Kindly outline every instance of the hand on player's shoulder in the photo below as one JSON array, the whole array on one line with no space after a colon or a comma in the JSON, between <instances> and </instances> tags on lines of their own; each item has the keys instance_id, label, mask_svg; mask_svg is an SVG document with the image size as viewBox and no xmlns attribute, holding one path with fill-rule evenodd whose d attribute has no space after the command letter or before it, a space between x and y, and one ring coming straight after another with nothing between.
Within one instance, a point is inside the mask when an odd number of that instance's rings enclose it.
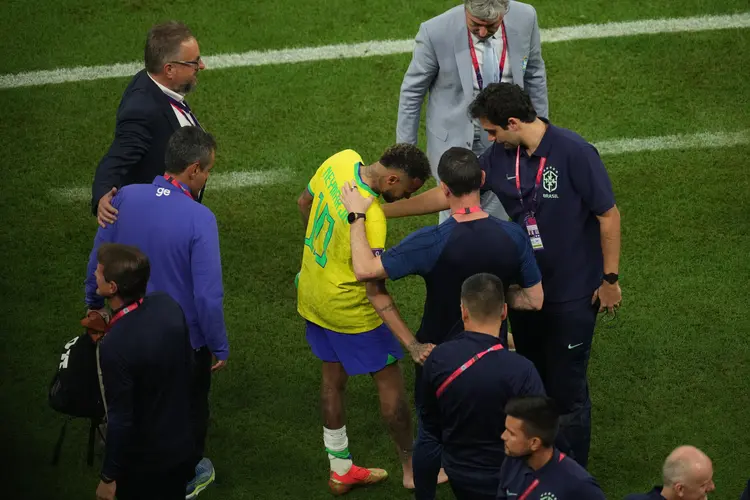
<instances>
[{"instance_id":1,"label":"hand on player's shoulder","mask_svg":"<svg viewBox=\"0 0 750 500\"><path fill-rule=\"evenodd\" d=\"M368 197L366 198L361 195L357 186L356 181L353 180L342 185L341 194L341 200L348 212L363 213L365 214L374 201L374 197Z\"/></svg>"}]
</instances>

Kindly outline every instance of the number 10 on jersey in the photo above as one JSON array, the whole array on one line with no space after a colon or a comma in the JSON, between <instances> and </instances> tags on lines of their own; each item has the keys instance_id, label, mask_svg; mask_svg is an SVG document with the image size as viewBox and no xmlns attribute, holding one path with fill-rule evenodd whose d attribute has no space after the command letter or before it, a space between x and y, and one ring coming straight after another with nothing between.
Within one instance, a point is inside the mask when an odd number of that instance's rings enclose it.
<instances>
[{"instance_id":1,"label":"number 10 on jersey","mask_svg":"<svg viewBox=\"0 0 750 500\"><path fill-rule=\"evenodd\" d=\"M308 247L313 254L318 265L324 268L327 262L326 252L332 238L335 222L334 218L330 215L328 205L323 203L324 197L323 193L320 193L315 207L315 215L312 222L312 227L310 231L310 236L305 238L305 246Z\"/></svg>"}]
</instances>

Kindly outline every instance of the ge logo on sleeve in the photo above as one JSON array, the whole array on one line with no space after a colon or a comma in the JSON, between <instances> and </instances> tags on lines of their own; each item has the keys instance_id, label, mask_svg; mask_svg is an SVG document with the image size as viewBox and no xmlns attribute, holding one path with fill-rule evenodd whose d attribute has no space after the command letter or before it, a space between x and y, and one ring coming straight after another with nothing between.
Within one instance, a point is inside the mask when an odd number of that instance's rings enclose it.
<instances>
[{"instance_id":1,"label":"ge logo on sleeve","mask_svg":"<svg viewBox=\"0 0 750 500\"><path fill-rule=\"evenodd\" d=\"M156 196L158 197L165 196L169 196L171 192L169 189L161 187L158 187L156 191Z\"/></svg>"}]
</instances>

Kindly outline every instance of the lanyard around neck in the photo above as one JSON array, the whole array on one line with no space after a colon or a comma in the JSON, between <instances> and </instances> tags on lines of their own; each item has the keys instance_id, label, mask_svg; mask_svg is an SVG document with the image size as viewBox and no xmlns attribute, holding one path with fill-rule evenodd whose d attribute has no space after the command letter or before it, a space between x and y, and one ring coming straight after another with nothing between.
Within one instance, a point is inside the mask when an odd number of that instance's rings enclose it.
<instances>
[{"instance_id":1,"label":"lanyard around neck","mask_svg":"<svg viewBox=\"0 0 750 500\"><path fill-rule=\"evenodd\" d=\"M120 319L127 314L137 309L142 303L143 299L142 298L137 301L132 303L118 311L111 319L108 325L108 329L111 329L114 324Z\"/></svg>"},{"instance_id":2,"label":"lanyard around neck","mask_svg":"<svg viewBox=\"0 0 750 500\"><path fill-rule=\"evenodd\" d=\"M471 33L471 31L468 31L468 35L470 52L479 90L483 90L483 81ZM503 45L499 63L499 70L500 80L502 80L506 57L507 49L507 38L504 21L501 24L501 29ZM492 49L491 44L488 44L490 49Z\"/></svg>"},{"instance_id":3,"label":"lanyard around neck","mask_svg":"<svg viewBox=\"0 0 750 500\"><path fill-rule=\"evenodd\" d=\"M541 156L533 190L530 213L533 215L536 209L538 192L542 177L543 170L546 164L546 157L542 157ZM516 177L515 178L517 190L522 207L525 210L521 188L520 165L520 156L521 146L519 145L517 149L515 168Z\"/></svg>"},{"instance_id":4,"label":"lanyard around neck","mask_svg":"<svg viewBox=\"0 0 750 500\"><path fill-rule=\"evenodd\" d=\"M169 183L181 190L184 194L188 196L192 199L194 199L194 197L192 193L186 189L175 179L171 176L165 174L164 177Z\"/></svg>"}]
</instances>

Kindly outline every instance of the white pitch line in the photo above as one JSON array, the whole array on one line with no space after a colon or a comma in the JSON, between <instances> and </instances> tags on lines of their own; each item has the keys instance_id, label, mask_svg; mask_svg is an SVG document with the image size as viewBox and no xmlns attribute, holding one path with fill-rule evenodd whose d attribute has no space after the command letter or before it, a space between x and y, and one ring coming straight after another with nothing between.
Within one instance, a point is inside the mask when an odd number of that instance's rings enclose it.
<instances>
[{"instance_id":1,"label":"white pitch line","mask_svg":"<svg viewBox=\"0 0 750 500\"><path fill-rule=\"evenodd\" d=\"M542 29L540 35L543 43L651 34L746 28L750 27L750 12L730 15L689 17L592 24L546 29ZM213 69L297 63L336 59L357 58L408 53L413 50L414 43L413 39L372 41L354 44L342 44L311 47L223 54L204 57L207 69ZM132 62L97 66L83 66L0 75L0 89L131 76L144 67L142 62Z\"/></svg>"},{"instance_id":2,"label":"white pitch line","mask_svg":"<svg viewBox=\"0 0 750 500\"><path fill-rule=\"evenodd\" d=\"M274 169L276 170L254 171L239 171L222 173L218 172L210 176L207 189L214 190L224 190L246 188L257 186L277 184L286 182L292 178L292 172L288 169ZM92 195L91 187L72 187L66 188L51 189L50 192L53 196L61 201L73 202L84 201L89 201Z\"/></svg>"},{"instance_id":3,"label":"white pitch line","mask_svg":"<svg viewBox=\"0 0 750 500\"><path fill-rule=\"evenodd\" d=\"M684 149L697 149L738 146L750 143L750 129L736 132L703 132L695 134L686 134L640 138L609 140L599 142L594 144L601 155L612 155L648 151Z\"/></svg>"},{"instance_id":4,"label":"white pitch line","mask_svg":"<svg viewBox=\"0 0 750 500\"><path fill-rule=\"evenodd\" d=\"M703 132L695 134L688 134L625 139L605 140L593 143L602 156L649 151L716 148L750 144L750 129L736 132ZM294 177L293 172L287 169L260 171L242 171L212 174L207 188L211 190L226 190L265 185L273 185L291 181ZM89 201L91 197L91 187L73 187L52 189L49 192L56 198L67 202Z\"/></svg>"}]
</instances>

